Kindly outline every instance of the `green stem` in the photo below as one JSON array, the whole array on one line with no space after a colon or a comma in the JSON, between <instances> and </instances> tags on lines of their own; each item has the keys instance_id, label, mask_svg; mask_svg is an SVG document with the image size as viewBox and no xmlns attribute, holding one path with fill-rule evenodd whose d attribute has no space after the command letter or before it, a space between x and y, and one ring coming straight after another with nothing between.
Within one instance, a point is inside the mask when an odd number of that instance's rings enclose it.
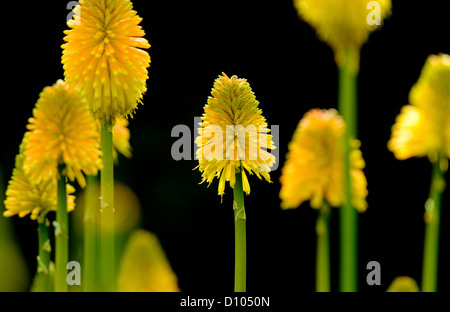
<instances>
[{"instance_id":1,"label":"green stem","mask_svg":"<svg viewBox=\"0 0 450 312\"><path fill-rule=\"evenodd\" d=\"M114 239L114 179L113 156L113 140L112 126L111 122L102 123L101 130L101 143L103 167L101 174L101 259L102 286L104 291L115 291L116 287L115 286L116 281L115 274L115 262Z\"/></svg>"},{"instance_id":2,"label":"green stem","mask_svg":"<svg viewBox=\"0 0 450 312\"><path fill-rule=\"evenodd\" d=\"M60 177L58 181L58 202L56 217L56 222L54 222L55 234L55 288L55 292L67 292L68 288L66 279L67 275L67 268L69 252L68 245L68 216L67 205L66 182L66 178L62 174L60 165Z\"/></svg>"},{"instance_id":3,"label":"green stem","mask_svg":"<svg viewBox=\"0 0 450 312\"><path fill-rule=\"evenodd\" d=\"M38 291L45 292L50 292L50 257L51 249L48 224L46 224L47 220L45 219L38 223L38 242L39 246L38 253L38 270L37 268L39 285L38 286Z\"/></svg>"},{"instance_id":4,"label":"green stem","mask_svg":"<svg viewBox=\"0 0 450 312\"><path fill-rule=\"evenodd\" d=\"M354 51L348 50L346 53L346 60L344 65L339 68L339 85L338 108L346 124L346 129L344 139L344 144L345 158L344 162L346 194L347 194L346 200L340 210L340 291L347 292L355 292L359 289L357 285L358 277L357 273L358 267L358 213L351 203L352 194L351 193L352 186L350 176L350 141L357 138L357 71L355 68L356 61Z\"/></svg>"},{"instance_id":5,"label":"green stem","mask_svg":"<svg viewBox=\"0 0 450 312\"><path fill-rule=\"evenodd\" d=\"M319 211L316 228L317 237L316 274L316 292L330 292L331 287L330 284L330 260L329 229L330 209L328 205L324 204L322 208Z\"/></svg>"},{"instance_id":6,"label":"green stem","mask_svg":"<svg viewBox=\"0 0 450 312\"><path fill-rule=\"evenodd\" d=\"M97 259L96 254L96 210L98 201L97 176L86 176L87 184L85 194L84 226L84 255L83 286L83 290L87 292L97 291L96 282L96 263Z\"/></svg>"},{"instance_id":7,"label":"green stem","mask_svg":"<svg viewBox=\"0 0 450 312\"><path fill-rule=\"evenodd\" d=\"M422 278L422 292L437 292L438 272L438 262L439 240L440 224L441 212L442 196L445 186L444 172L440 167L440 163L446 161L446 160L437 159L439 160L433 165L430 195L425 205L426 210L425 215L426 228L425 233L424 252Z\"/></svg>"},{"instance_id":8,"label":"green stem","mask_svg":"<svg viewBox=\"0 0 450 312\"><path fill-rule=\"evenodd\" d=\"M233 205L235 226L235 289L234 287L235 292L246 292L246 218L244 202L244 198L242 182L242 173L238 172L236 175L236 181L234 187L234 201Z\"/></svg>"}]
</instances>

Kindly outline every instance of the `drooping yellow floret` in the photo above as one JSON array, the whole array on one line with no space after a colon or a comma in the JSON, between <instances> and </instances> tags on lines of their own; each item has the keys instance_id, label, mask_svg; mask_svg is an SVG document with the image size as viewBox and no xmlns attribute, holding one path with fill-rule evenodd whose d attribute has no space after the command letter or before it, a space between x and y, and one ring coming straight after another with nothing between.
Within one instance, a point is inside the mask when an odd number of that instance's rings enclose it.
<instances>
[{"instance_id":1,"label":"drooping yellow floret","mask_svg":"<svg viewBox=\"0 0 450 312\"><path fill-rule=\"evenodd\" d=\"M113 127L113 145L114 149L113 151L114 155L114 159L118 159L118 152L128 158L132 158L132 149L130 143L130 131L128 128L129 123L127 119L123 117L118 117L114 126Z\"/></svg>"},{"instance_id":2,"label":"drooping yellow floret","mask_svg":"<svg viewBox=\"0 0 450 312\"><path fill-rule=\"evenodd\" d=\"M62 45L63 51L62 62L64 66L66 80L69 84L78 86L90 105L95 117L103 123L107 121L113 121L118 116L132 115L147 89L146 82L148 75L147 69L150 65L150 55L142 49L147 49L151 46L144 37L145 33L139 25L142 20L132 8L132 3L128 0L80 0L74 11L74 19L68 21L68 25L71 29L63 32L67 35L63 38L67 43Z\"/></svg>"},{"instance_id":3,"label":"drooping yellow floret","mask_svg":"<svg viewBox=\"0 0 450 312\"><path fill-rule=\"evenodd\" d=\"M69 85L60 79L53 86L44 88L33 111L33 117L29 119L27 144L24 154L24 162L23 166L25 173L33 183L39 184L43 181L50 180L58 176L58 164L65 165L65 175L72 181L76 178L80 186L84 187L85 183L84 173L90 175L96 175L101 167L99 144L99 134L95 121L78 89Z\"/></svg>"},{"instance_id":4,"label":"drooping yellow floret","mask_svg":"<svg viewBox=\"0 0 450 312\"><path fill-rule=\"evenodd\" d=\"M289 145L289 149L280 179L281 185L280 197L282 201L281 205L283 209L296 208L305 201L309 200L312 207L318 209L322 207L325 201L332 206L337 207L342 205L346 199L344 169L344 149L343 140L345 125L343 120L334 109L327 110L313 109L305 114L298 126ZM368 193L367 188L367 182L363 170L365 163L359 148L360 142L354 139L351 145L350 162L352 185L352 204L360 212L365 211L367 207L366 197Z\"/></svg>"},{"instance_id":5,"label":"drooping yellow floret","mask_svg":"<svg viewBox=\"0 0 450 312\"><path fill-rule=\"evenodd\" d=\"M275 149L270 131L267 127L266 119L262 115L262 111L258 108L259 104L246 79L241 79L235 76L229 77L223 73L215 82L211 94L204 109L201 126L198 131L199 135L196 139L196 143L199 148L196 155L199 160L199 169L202 173L203 182L211 183L216 176L219 180L218 193L223 196L226 181L230 181L230 186L234 188L236 173L241 173L244 191L249 195L250 187L246 173L255 174L261 179L271 182L269 172L275 161L275 157L265 149Z\"/></svg>"},{"instance_id":6,"label":"drooping yellow floret","mask_svg":"<svg viewBox=\"0 0 450 312\"><path fill-rule=\"evenodd\" d=\"M401 160L413 157L419 157L428 156L432 161L436 161L439 156L450 158L450 55L441 54L439 55L432 55L427 59L419 79L415 85L411 89L409 97L410 104L403 107L392 129L392 136L388 143L388 147L394 154L397 159Z\"/></svg>"}]
</instances>

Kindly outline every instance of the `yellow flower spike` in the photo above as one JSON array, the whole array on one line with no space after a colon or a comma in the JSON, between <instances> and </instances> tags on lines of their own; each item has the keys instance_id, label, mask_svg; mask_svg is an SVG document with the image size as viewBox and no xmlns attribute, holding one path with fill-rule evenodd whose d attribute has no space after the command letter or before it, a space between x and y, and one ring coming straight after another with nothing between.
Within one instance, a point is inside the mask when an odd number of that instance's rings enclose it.
<instances>
[{"instance_id":1,"label":"yellow flower spike","mask_svg":"<svg viewBox=\"0 0 450 312\"><path fill-rule=\"evenodd\" d=\"M142 20L132 8L132 3L128 0L79 0L80 5L74 9L74 19L68 21L68 25L71 29L64 31L66 43L62 45L63 51L62 62L65 72L65 78L68 83L79 87L92 109L94 116L103 123L113 120L116 116L132 115L147 89L146 84L148 77L147 69L150 65L150 55L142 49L147 49L151 46L144 37L145 33L139 24Z\"/></svg>"},{"instance_id":2,"label":"yellow flower spike","mask_svg":"<svg viewBox=\"0 0 450 312\"><path fill-rule=\"evenodd\" d=\"M2 213L6 217L10 217L18 214L21 218L29 215L32 220L40 219L42 221L45 216L48 212L57 210L57 185L56 176L49 180L42 181L38 184L33 184L23 170L24 156L23 154L26 147L27 135L26 135L23 142L20 147L20 153L16 156L15 167L13 171L12 177L7 187L5 205L6 210ZM74 210L75 206L74 202L75 198L72 194L76 190L68 183L66 188L69 195L67 199L67 210L70 211Z\"/></svg>"},{"instance_id":3,"label":"yellow flower spike","mask_svg":"<svg viewBox=\"0 0 450 312\"><path fill-rule=\"evenodd\" d=\"M450 56L445 54L429 56L425 64L418 81L411 89L409 97L410 104L403 107L392 129L392 135L388 145L389 150L392 151L397 159L402 160L412 157L419 157L428 156L433 163L437 160L438 155L443 155L450 159Z\"/></svg>"},{"instance_id":4,"label":"yellow flower spike","mask_svg":"<svg viewBox=\"0 0 450 312\"><path fill-rule=\"evenodd\" d=\"M118 291L123 292L179 292L177 277L173 271L159 242L157 237L153 234L144 230L137 230L131 236L127 245L121 264L120 271L118 277Z\"/></svg>"},{"instance_id":5,"label":"yellow flower spike","mask_svg":"<svg viewBox=\"0 0 450 312\"><path fill-rule=\"evenodd\" d=\"M314 27L320 39L326 42L331 46L335 54L336 61L340 67L345 61L345 50L350 49L355 56L359 59L359 52L362 46L368 39L370 33L380 26L372 22L368 23L368 16L375 8L367 4L374 1L368 0L294 0L294 5L300 17ZM379 15L380 23L391 14L391 0L377 0L376 2L380 7ZM359 66L355 63L354 66Z\"/></svg>"},{"instance_id":6,"label":"yellow flower spike","mask_svg":"<svg viewBox=\"0 0 450 312\"><path fill-rule=\"evenodd\" d=\"M244 170L251 174L255 174L259 179L263 178L270 183L269 171L275 162L275 156L264 149L275 149L266 120L262 115L262 110L258 108L259 103L246 79L241 79L236 76L229 77L223 73L215 81L211 94L204 109L201 126L198 131L199 135L195 142L199 148L196 155L199 160L199 169L202 173L203 182L208 182L208 187L215 177L219 178L218 194L223 196L226 182L234 189L236 173L242 172L243 188L246 193L250 194L250 186Z\"/></svg>"},{"instance_id":7,"label":"yellow flower spike","mask_svg":"<svg viewBox=\"0 0 450 312\"><path fill-rule=\"evenodd\" d=\"M307 112L299 124L290 143L286 161L282 169L280 197L282 201L281 206L284 209L296 208L305 201L309 200L312 207L319 210L326 200L331 206L337 207L342 205L346 198L344 179L343 163L344 157L343 137L345 129L345 125L343 120L334 109L326 110L314 109ZM365 211L367 207L366 198L368 194L367 183L363 170L365 164L359 149L360 141L354 140L351 146L352 150L350 155L352 186L352 203L357 210L361 212Z\"/></svg>"},{"instance_id":8,"label":"yellow flower spike","mask_svg":"<svg viewBox=\"0 0 450 312\"><path fill-rule=\"evenodd\" d=\"M77 180L81 187L85 186L85 179L83 173L90 175L96 175L101 167L99 144L99 135L95 122L85 102L76 88L69 85L62 80L58 80L53 86L44 88L33 112L33 117L29 119L26 148L24 152L24 160L23 167L26 174L34 184L39 184L44 181L58 177L58 164L65 164L65 175L72 181Z\"/></svg>"}]
</instances>

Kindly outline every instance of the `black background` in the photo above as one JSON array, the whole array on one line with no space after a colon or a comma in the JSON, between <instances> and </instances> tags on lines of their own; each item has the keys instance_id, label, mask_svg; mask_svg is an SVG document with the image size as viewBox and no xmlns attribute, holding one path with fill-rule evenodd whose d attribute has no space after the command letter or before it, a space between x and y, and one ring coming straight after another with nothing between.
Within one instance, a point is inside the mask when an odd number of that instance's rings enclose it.
<instances>
[{"instance_id":1,"label":"black background","mask_svg":"<svg viewBox=\"0 0 450 312\"><path fill-rule=\"evenodd\" d=\"M215 78L223 72L248 79L269 125L280 125L279 149L280 167L271 174L273 185L250 176L251 196L246 196L248 263L247 290L257 292L314 291L315 243L315 213L307 203L295 210L283 211L279 208L279 178L291 136L303 114L312 108L331 108L337 105L337 71L331 49L317 38L313 29L299 19L291 1L212 1L208 3L192 1L152 1L134 0L134 7L143 19L142 25L152 46L149 50L152 60L144 103L130 122L134 159L120 158L120 166L116 168L116 178L126 183L138 194L143 210L142 227L157 234L178 277L181 290L223 292L233 290L234 254L234 237L231 187L227 187L223 202L217 194L217 181L210 186L198 185L201 179L194 160L175 162L171 156L171 146L177 139L170 136L174 125L185 124L193 130L195 116L201 116ZM410 275L420 283L424 231L423 214L430 183L431 167L427 159L396 160L386 147L391 128L402 105L407 104L409 91L429 54L450 53L449 14L444 1L411 2L394 0L392 15L381 29L373 33L362 50L359 80L359 135L365 160L369 191L367 212L360 216L359 247L359 289L365 292L384 292L395 276ZM3 6L2 23L3 76L0 132L2 137L0 159L6 179L11 175L15 156L33 107L41 90L62 77L61 54L67 11L65 1L25 1ZM35 267L36 244L35 225L31 220L14 218L15 230L32 271ZM449 202L447 189L443 203L439 290L448 290L449 264L448 246ZM338 291L338 211L334 208L332 223L332 289ZM365 281L367 263L373 260L380 262L382 271L382 286L368 286Z\"/></svg>"}]
</instances>

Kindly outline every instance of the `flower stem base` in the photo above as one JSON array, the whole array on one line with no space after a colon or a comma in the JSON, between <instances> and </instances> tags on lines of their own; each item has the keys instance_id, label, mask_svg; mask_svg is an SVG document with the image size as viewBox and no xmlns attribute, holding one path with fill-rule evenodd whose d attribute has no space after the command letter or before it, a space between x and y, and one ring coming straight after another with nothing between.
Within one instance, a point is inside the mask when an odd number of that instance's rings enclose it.
<instances>
[{"instance_id":1,"label":"flower stem base","mask_svg":"<svg viewBox=\"0 0 450 312\"><path fill-rule=\"evenodd\" d=\"M244 203L244 199L242 181L242 173L238 172L236 175L236 181L234 187L234 201L233 208L234 212L235 232L235 292L246 292L246 219Z\"/></svg>"}]
</instances>

